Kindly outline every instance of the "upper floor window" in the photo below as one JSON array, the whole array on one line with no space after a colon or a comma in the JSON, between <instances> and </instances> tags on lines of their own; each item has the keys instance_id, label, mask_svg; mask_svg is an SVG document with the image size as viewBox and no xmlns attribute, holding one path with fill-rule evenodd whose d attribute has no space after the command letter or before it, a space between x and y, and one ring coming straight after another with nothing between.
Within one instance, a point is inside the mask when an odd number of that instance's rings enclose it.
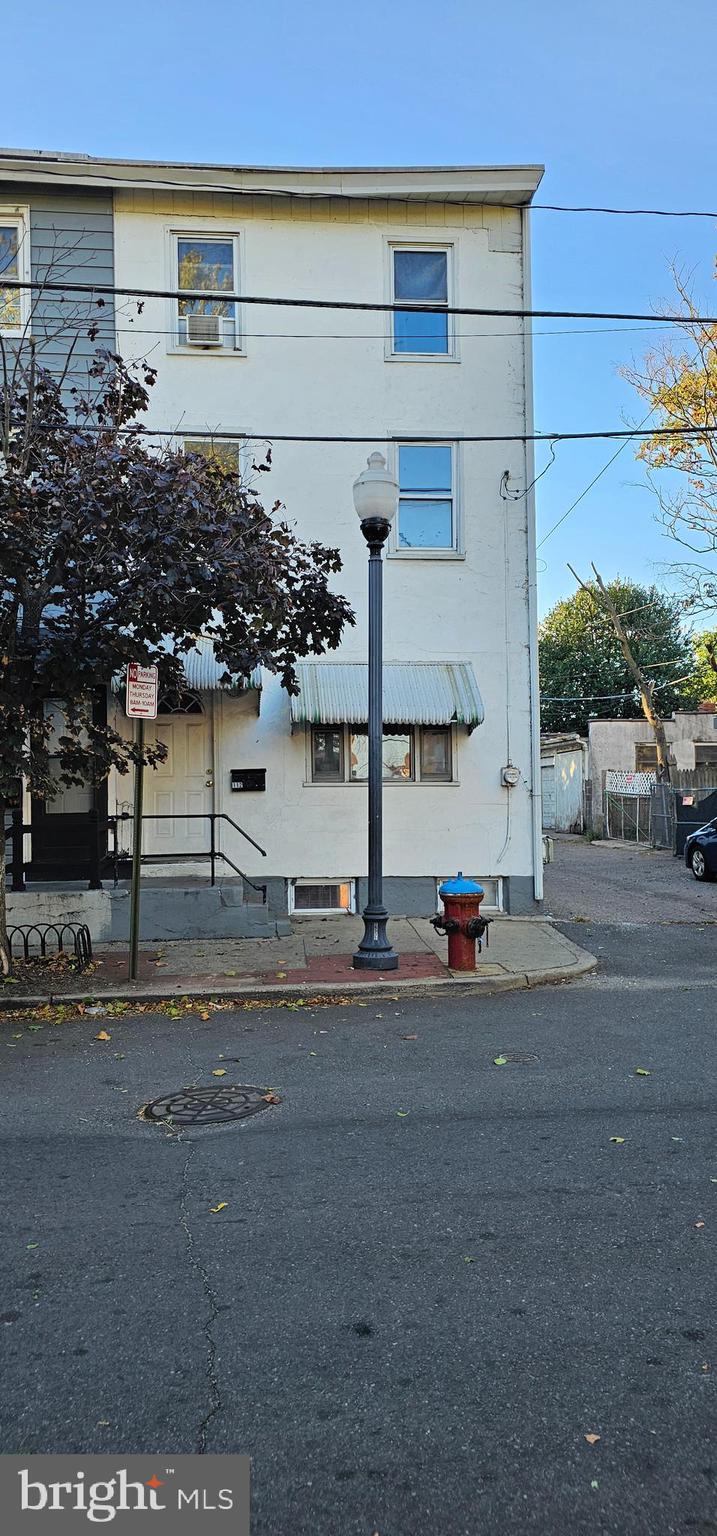
<instances>
[{"instance_id":1,"label":"upper floor window","mask_svg":"<svg viewBox=\"0 0 717 1536\"><path fill-rule=\"evenodd\" d=\"M451 331L447 309L449 301L449 249L433 247L411 248L393 246L391 250L392 276L392 303L399 304L404 301L425 306L418 309L397 310L392 313L393 327L392 349L394 354L447 355L452 351Z\"/></svg>"},{"instance_id":2,"label":"upper floor window","mask_svg":"<svg viewBox=\"0 0 717 1536\"><path fill-rule=\"evenodd\" d=\"M458 548L454 463L455 447L449 443L411 444L398 445L399 504L396 531L396 552L456 552Z\"/></svg>"},{"instance_id":3,"label":"upper floor window","mask_svg":"<svg viewBox=\"0 0 717 1536\"><path fill-rule=\"evenodd\" d=\"M201 349L239 349L241 342L238 304L222 295L237 293L239 280L238 259L238 240L236 236L213 236L199 235L175 235L176 283L179 292L185 289L201 295L177 300L177 338L179 346L189 346Z\"/></svg>"},{"instance_id":4,"label":"upper floor window","mask_svg":"<svg viewBox=\"0 0 717 1536\"><path fill-rule=\"evenodd\" d=\"M242 474L242 457L241 446L239 442L225 439L201 438L184 438L184 448L187 453L195 453L201 455L225 471L235 474Z\"/></svg>"},{"instance_id":5,"label":"upper floor window","mask_svg":"<svg viewBox=\"0 0 717 1536\"><path fill-rule=\"evenodd\" d=\"M27 290L2 286L2 276L23 280L28 274L25 260L26 250L24 220L19 216L6 216L0 210L0 329L12 333L19 333L25 323L29 310Z\"/></svg>"}]
</instances>

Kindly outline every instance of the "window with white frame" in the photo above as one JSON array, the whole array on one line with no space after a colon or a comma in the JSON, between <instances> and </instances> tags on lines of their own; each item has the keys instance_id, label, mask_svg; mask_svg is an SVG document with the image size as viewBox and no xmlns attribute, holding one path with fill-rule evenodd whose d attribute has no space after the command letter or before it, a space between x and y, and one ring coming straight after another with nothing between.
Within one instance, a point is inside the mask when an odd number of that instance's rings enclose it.
<instances>
[{"instance_id":1,"label":"window with white frame","mask_svg":"<svg viewBox=\"0 0 717 1536\"><path fill-rule=\"evenodd\" d=\"M242 474L241 444L237 441L231 441L220 439L192 437L184 439L184 449L188 453L201 455L220 468L230 473Z\"/></svg>"},{"instance_id":2,"label":"window with white frame","mask_svg":"<svg viewBox=\"0 0 717 1536\"><path fill-rule=\"evenodd\" d=\"M25 237L25 223L20 215L7 215L0 211L0 328L3 332L20 333L29 313L27 290L3 286L3 276L18 280L27 278L27 243Z\"/></svg>"},{"instance_id":3,"label":"window with white frame","mask_svg":"<svg viewBox=\"0 0 717 1536\"><path fill-rule=\"evenodd\" d=\"M406 443L397 445L397 464L399 488L399 503L395 531L395 553L423 552L458 552L458 528L455 480L456 444L434 443Z\"/></svg>"},{"instance_id":4,"label":"window with white frame","mask_svg":"<svg viewBox=\"0 0 717 1536\"><path fill-rule=\"evenodd\" d=\"M383 729L383 782L406 784L419 782L450 783L454 779L452 730L450 726L419 727L411 725L388 725ZM343 725L311 726L311 782L319 784L336 784L366 782L368 777L368 736L366 728Z\"/></svg>"},{"instance_id":5,"label":"window with white frame","mask_svg":"<svg viewBox=\"0 0 717 1536\"><path fill-rule=\"evenodd\" d=\"M239 309L237 303L224 296L239 291L238 236L217 236L198 233L194 234L177 234L173 237L177 287L179 291L187 290L194 296L177 299L177 340L179 345L205 350L238 349L241 345Z\"/></svg>"},{"instance_id":6,"label":"window with white frame","mask_svg":"<svg viewBox=\"0 0 717 1536\"><path fill-rule=\"evenodd\" d=\"M404 301L421 308L399 309L392 312L392 351L394 355L411 354L429 356L449 355L452 351L451 325L448 313L450 277L449 266L450 248L392 246L391 251L391 284L392 302L397 305Z\"/></svg>"}]
</instances>

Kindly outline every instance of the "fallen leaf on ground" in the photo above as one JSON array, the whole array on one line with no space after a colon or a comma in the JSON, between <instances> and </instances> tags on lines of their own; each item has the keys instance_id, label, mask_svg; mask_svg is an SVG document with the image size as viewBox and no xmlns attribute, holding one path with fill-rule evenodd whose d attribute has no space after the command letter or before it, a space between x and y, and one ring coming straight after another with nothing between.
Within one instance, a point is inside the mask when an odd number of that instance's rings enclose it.
<instances>
[{"instance_id":1,"label":"fallen leaf on ground","mask_svg":"<svg viewBox=\"0 0 717 1536\"><path fill-rule=\"evenodd\" d=\"M99 1041L105 1042L110 1041L111 1037L109 1033L105 1030L101 1030L100 1032L96 1034L94 1038Z\"/></svg>"},{"instance_id":2,"label":"fallen leaf on ground","mask_svg":"<svg viewBox=\"0 0 717 1536\"><path fill-rule=\"evenodd\" d=\"M493 1063L497 1066L501 1066L507 1064L507 1059L504 1055L500 1055L493 1059Z\"/></svg>"},{"instance_id":3,"label":"fallen leaf on ground","mask_svg":"<svg viewBox=\"0 0 717 1536\"><path fill-rule=\"evenodd\" d=\"M268 1104L277 1105L282 1102L281 1097L270 1091L263 1095L263 1097Z\"/></svg>"},{"instance_id":4,"label":"fallen leaf on ground","mask_svg":"<svg viewBox=\"0 0 717 1536\"><path fill-rule=\"evenodd\" d=\"M704 1228L705 1224L704 1220L699 1220L694 1223L695 1229L700 1229Z\"/></svg>"},{"instance_id":5,"label":"fallen leaf on ground","mask_svg":"<svg viewBox=\"0 0 717 1536\"><path fill-rule=\"evenodd\" d=\"M463 1261L467 1264L471 1264L475 1261L473 1256L465 1256Z\"/></svg>"},{"instance_id":6,"label":"fallen leaf on ground","mask_svg":"<svg viewBox=\"0 0 717 1536\"><path fill-rule=\"evenodd\" d=\"M212 1074L213 1075L221 1077L221 1076L226 1075L226 1068L216 1068L218 1069L213 1069Z\"/></svg>"},{"instance_id":7,"label":"fallen leaf on ground","mask_svg":"<svg viewBox=\"0 0 717 1536\"><path fill-rule=\"evenodd\" d=\"M647 1076L652 1075L650 1069L646 1069L639 1067L635 1069L635 1075L642 1076Z\"/></svg>"},{"instance_id":8,"label":"fallen leaf on ground","mask_svg":"<svg viewBox=\"0 0 717 1536\"><path fill-rule=\"evenodd\" d=\"M106 1420L97 1421L97 1427L109 1427L110 1421Z\"/></svg>"},{"instance_id":9,"label":"fallen leaf on ground","mask_svg":"<svg viewBox=\"0 0 717 1536\"><path fill-rule=\"evenodd\" d=\"M282 971L276 971L276 975L278 979L285 979L287 974L286 972Z\"/></svg>"},{"instance_id":10,"label":"fallen leaf on ground","mask_svg":"<svg viewBox=\"0 0 717 1536\"><path fill-rule=\"evenodd\" d=\"M598 1489L599 1485L598 1481L596 1480L591 1480L591 1481L590 1485L591 1489Z\"/></svg>"},{"instance_id":11,"label":"fallen leaf on ground","mask_svg":"<svg viewBox=\"0 0 717 1536\"><path fill-rule=\"evenodd\" d=\"M199 1016L203 1020L208 1020L210 1016L208 1011L201 1011Z\"/></svg>"},{"instance_id":12,"label":"fallen leaf on ground","mask_svg":"<svg viewBox=\"0 0 717 1536\"><path fill-rule=\"evenodd\" d=\"M26 1245L28 1250L36 1249L40 1246L38 1242L31 1242Z\"/></svg>"},{"instance_id":13,"label":"fallen leaf on ground","mask_svg":"<svg viewBox=\"0 0 717 1536\"><path fill-rule=\"evenodd\" d=\"M617 1136L613 1136L609 1138L611 1143L618 1145L622 1145L625 1141L624 1137Z\"/></svg>"},{"instance_id":14,"label":"fallen leaf on ground","mask_svg":"<svg viewBox=\"0 0 717 1536\"><path fill-rule=\"evenodd\" d=\"M228 1206L228 1202L224 1201L220 1201L216 1206L210 1208L211 1213L217 1214Z\"/></svg>"},{"instance_id":15,"label":"fallen leaf on ground","mask_svg":"<svg viewBox=\"0 0 717 1536\"><path fill-rule=\"evenodd\" d=\"M598 1442L602 1437L598 1434L592 1432L584 1434L584 1438L588 1444L593 1445Z\"/></svg>"},{"instance_id":16,"label":"fallen leaf on ground","mask_svg":"<svg viewBox=\"0 0 717 1536\"><path fill-rule=\"evenodd\" d=\"M316 1057L318 1053L312 1050L308 1052L309 1056Z\"/></svg>"},{"instance_id":17,"label":"fallen leaf on ground","mask_svg":"<svg viewBox=\"0 0 717 1536\"><path fill-rule=\"evenodd\" d=\"M396 1111L397 1116L402 1118L408 1116L410 1112L402 1111Z\"/></svg>"},{"instance_id":18,"label":"fallen leaf on ground","mask_svg":"<svg viewBox=\"0 0 717 1536\"><path fill-rule=\"evenodd\" d=\"M417 1034L413 1033L414 1034L406 1034L401 1036L402 1039L406 1041L414 1041L418 1038Z\"/></svg>"}]
</instances>

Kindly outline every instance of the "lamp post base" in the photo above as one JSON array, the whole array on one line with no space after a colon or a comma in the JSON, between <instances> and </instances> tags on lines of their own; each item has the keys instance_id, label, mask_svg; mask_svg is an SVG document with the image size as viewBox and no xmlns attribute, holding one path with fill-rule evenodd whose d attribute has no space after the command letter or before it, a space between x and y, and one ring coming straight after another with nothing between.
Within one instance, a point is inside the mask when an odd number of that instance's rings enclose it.
<instances>
[{"instance_id":1,"label":"lamp post base","mask_svg":"<svg viewBox=\"0 0 717 1536\"><path fill-rule=\"evenodd\" d=\"M399 957L392 948L387 932L388 912L384 906L367 906L363 911L364 932L357 951L353 955L352 968L381 972L398 969Z\"/></svg>"}]
</instances>

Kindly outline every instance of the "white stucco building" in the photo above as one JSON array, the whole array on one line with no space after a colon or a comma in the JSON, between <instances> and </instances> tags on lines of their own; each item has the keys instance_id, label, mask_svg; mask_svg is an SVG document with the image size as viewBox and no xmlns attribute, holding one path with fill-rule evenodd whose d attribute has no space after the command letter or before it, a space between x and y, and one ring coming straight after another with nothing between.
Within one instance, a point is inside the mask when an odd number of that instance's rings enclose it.
<instances>
[{"instance_id":1,"label":"white stucco building","mask_svg":"<svg viewBox=\"0 0 717 1536\"><path fill-rule=\"evenodd\" d=\"M253 880L265 884L274 911L361 907L367 860L365 757L367 552L352 503L352 483L374 447L385 452L400 484L399 512L385 561L385 896L393 913L428 914L436 908L436 882L458 869L482 879L490 903L510 913L530 913L542 894L533 477L530 323L504 315L455 315L451 307L514 311L531 308L527 208L542 175L540 167L361 170L253 170L73 159L53 165L53 183L112 200L114 280L118 290L208 288L201 304L165 297L116 300L117 345L126 358L148 356L158 371L148 423L196 447L221 433L252 434L242 458L246 468L272 444L271 472L257 476L265 503L282 501L300 536L340 546L345 567L335 582L356 609L357 621L335 654L301 666L302 697L292 702L267 672L239 695L213 687L212 658L200 641L180 710L160 716L154 729L170 747L167 764L146 776L145 809L173 817L146 827L145 850L159 860L206 850L207 830L182 818L188 812L224 812L267 851L264 858L225 821L217 824L217 845ZM422 301L422 311L340 310L226 302L221 293L381 304ZM108 812L130 808L127 778L108 784ZM14 176L41 182L45 163L27 156Z\"/></svg>"}]
</instances>

